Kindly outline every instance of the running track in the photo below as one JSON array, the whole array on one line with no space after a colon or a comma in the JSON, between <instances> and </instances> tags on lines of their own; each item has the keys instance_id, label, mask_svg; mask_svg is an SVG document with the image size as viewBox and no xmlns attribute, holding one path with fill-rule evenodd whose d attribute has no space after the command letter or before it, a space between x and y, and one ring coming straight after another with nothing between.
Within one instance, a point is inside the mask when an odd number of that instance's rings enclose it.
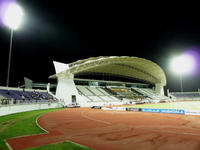
<instances>
[{"instance_id":1,"label":"running track","mask_svg":"<svg viewBox=\"0 0 200 150\"><path fill-rule=\"evenodd\" d=\"M68 140L98 150L175 150L179 149L184 150L200 150L200 117L196 116L189 116L170 114L143 113L141 112L128 112L110 111L96 110L88 108L75 108L73 109L66 109L45 114L39 117L37 121L40 127L41 127L48 132L44 134L12 138L13 139L7 139L7 142L13 150L20 150L26 148L34 147L48 144L62 142Z\"/></svg>"}]
</instances>

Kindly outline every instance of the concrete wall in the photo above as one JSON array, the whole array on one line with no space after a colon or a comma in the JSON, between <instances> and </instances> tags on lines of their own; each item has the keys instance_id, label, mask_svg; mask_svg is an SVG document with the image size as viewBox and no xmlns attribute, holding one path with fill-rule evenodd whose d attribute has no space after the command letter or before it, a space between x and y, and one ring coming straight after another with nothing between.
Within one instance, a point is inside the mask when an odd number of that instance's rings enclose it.
<instances>
[{"instance_id":1,"label":"concrete wall","mask_svg":"<svg viewBox=\"0 0 200 150\"><path fill-rule=\"evenodd\" d=\"M78 91L77 91L73 78L74 80L74 76L73 74L69 74L67 75L58 77L57 80L58 84L57 82L56 94L56 98L57 97L66 104L72 103L72 95L76 95L76 96L78 95Z\"/></svg>"},{"instance_id":2,"label":"concrete wall","mask_svg":"<svg viewBox=\"0 0 200 150\"><path fill-rule=\"evenodd\" d=\"M49 104L29 104L13 105L0 105L0 116L2 116L15 113L30 111L35 110L44 109L55 108L59 108L63 106L58 103L51 103Z\"/></svg>"}]
</instances>

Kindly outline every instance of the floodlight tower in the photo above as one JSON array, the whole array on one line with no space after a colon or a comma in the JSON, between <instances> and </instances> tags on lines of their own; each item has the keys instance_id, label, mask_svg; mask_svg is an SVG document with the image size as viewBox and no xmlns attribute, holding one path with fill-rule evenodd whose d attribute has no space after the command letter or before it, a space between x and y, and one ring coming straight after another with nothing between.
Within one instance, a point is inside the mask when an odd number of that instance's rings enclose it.
<instances>
[{"instance_id":1,"label":"floodlight tower","mask_svg":"<svg viewBox=\"0 0 200 150\"><path fill-rule=\"evenodd\" d=\"M172 59L171 64L171 69L180 76L180 84L181 92L183 92L183 88L182 79L183 74L186 74L191 72L194 68L195 64L194 60L192 56L187 54L182 54L184 55L181 55L177 57Z\"/></svg>"},{"instance_id":2,"label":"floodlight tower","mask_svg":"<svg viewBox=\"0 0 200 150\"><path fill-rule=\"evenodd\" d=\"M9 84L10 70L11 56L12 46L13 38L13 34L14 30L18 29L20 25L22 20L23 12L21 8L18 4L14 3L9 3L5 11L5 14L3 18L3 23L11 29L10 36L9 52L8 65L7 80L6 85L8 88Z\"/></svg>"}]
</instances>

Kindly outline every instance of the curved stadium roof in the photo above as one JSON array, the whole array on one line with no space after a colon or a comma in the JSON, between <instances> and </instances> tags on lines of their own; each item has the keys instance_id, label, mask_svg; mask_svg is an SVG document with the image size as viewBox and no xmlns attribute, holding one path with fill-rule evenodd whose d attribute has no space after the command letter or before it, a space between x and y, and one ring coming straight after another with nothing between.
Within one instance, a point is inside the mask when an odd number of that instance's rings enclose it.
<instances>
[{"instance_id":1,"label":"curved stadium roof","mask_svg":"<svg viewBox=\"0 0 200 150\"><path fill-rule=\"evenodd\" d=\"M57 74L51 76L48 78L56 78L59 76L68 75L66 74L71 73L75 75L84 74L99 73L103 73L117 75L126 77L145 81L151 83L155 84L158 83L162 84L164 87L166 84L166 77L164 71L155 63L149 60L141 58L136 57L122 56L115 56L107 57L101 56L103 57L92 57L87 59L79 60L75 62L68 64L70 68L66 70Z\"/></svg>"}]
</instances>

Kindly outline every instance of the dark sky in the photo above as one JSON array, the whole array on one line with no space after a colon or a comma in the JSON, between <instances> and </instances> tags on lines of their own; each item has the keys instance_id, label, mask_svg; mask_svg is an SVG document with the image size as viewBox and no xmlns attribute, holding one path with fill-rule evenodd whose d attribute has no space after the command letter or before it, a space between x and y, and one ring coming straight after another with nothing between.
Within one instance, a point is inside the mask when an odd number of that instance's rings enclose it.
<instances>
[{"instance_id":1,"label":"dark sky","mask_svg":"<svg viewBox=\"0 0 200 150\"><path fill-rule=\"evenodd\" d=\"M23 7L24 13L24 21L20 29L14 32L11 67L10 82L10 86L16 86L18 82L23 82L23 77L25 76L37 82L49 82L48 77L55 73L52 61L54 60L65 63L69 63L81 59L97 56L135 56L148 59L156 63L162 67L166 74L167 78L167 87L172 91L176 91L180 90L180 86L179 77L171 72L168 66L172 56L191 49L199 53L200 41L200 26L199 17L193 14L197 14L192 9L186 13L184 9L179 11L176 7L167 6L153 7L147 4L140 5L124 3L102 3L98 2L92 3L81 2L70 3L66 1L24 0L18 0L19 4ZM0 84L5 87L6 81L10 30L4 26L0 26L0 48L1 52L0 67ZM183 76L183 87L185 91L197 90L200 86L199 69L195 74Z\"/></svg>"}]
</instances>

